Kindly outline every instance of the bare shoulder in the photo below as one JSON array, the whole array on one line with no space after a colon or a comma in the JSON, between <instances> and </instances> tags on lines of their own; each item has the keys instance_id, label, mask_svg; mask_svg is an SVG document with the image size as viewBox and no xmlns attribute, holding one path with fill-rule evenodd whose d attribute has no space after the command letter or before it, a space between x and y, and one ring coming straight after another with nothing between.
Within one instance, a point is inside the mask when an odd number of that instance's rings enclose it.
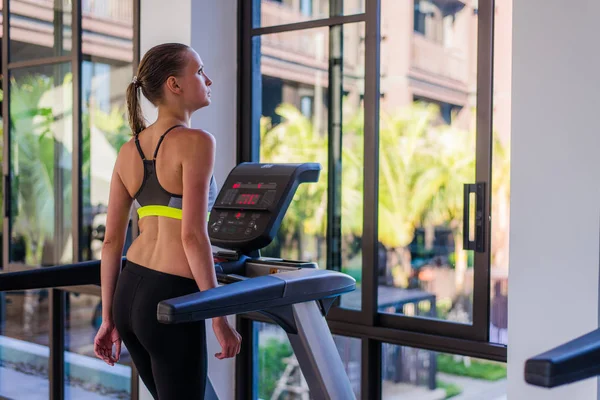
<instances>
[{"instance_id":1,"label":"bare shoulder","mask_svg":"<svg viewBox=\"0 0 600 400\"><path fill-rule=\"evenodd\" d=\"M137 152L134 140L133 136L131 139L122 145L118 152L116 161L116 165L117 169L133 155L133 152Z\"/></svg>"},{"instance_id":2,"label":"bare shoulder","mask_svg":"<svg viewBox=\"0 0 600 400\"><path fill-rule=\"evenodd\" d=\"M197 156L199 153L203 154L206 152L213 152L216 144L214 136L206 130L189 128L183 128L178 130L176 137L177 137L177 146L180 151L180 154Z\"/></svg>"}]
</instances>

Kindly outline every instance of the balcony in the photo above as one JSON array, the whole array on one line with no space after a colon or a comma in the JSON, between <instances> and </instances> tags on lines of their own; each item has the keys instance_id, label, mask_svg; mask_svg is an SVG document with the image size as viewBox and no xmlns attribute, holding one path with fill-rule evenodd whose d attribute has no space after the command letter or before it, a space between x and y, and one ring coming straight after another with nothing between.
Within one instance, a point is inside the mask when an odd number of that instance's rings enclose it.
<instances>
[{"instance_id":1,"label":"balcony","mask_svg":"<svg viewBox=\"0 0 600 400\"><path fill-rule=\"evenodd\" d=\"M328 73L329 37L329 27L323 27L314 29L268 34L260 36L261 46L261 70L262 74L283 79L312 85L327 86ZM313 16L306 16L296 9L288 5L270 1L262 1L261 6L261 26L270 26L301 22L316 18ZM364 62L360 54L356 49L359 45L361 33L357 25L344 28L344 72L350 76L360 76Z\"/></svg>"},{"instance_id":2,"label":"balcony","mask_svg":"<svg viewBox=\"0 0 600 400\"><path fill-rule=\"evenodd\" d=\"M85 54L126 62L132 62L133 46L133 1L111 0L82 0L82 49ZM63 24L65 28L56 26L55 0L11 0L11 17L10 28L12 41L38 46L40 50L52 49L55 44L55 29L63 30L64 37L63 49L71 50L71 36L72 0L63 0L62 11Z\"/></svg>"},{"instance_id":3,"label":"balcony","mask_svg":"<svg viewBox=\"0 0 600 400\"><path fill-rule=\"evenodd\" d=\"M455 48L446 48L441 44L426 38L422 34L414 33L412 41L412 53L411 66L415 73L428 75L429 79L438 79L446 81L453 81L445 83L451 83L467 85L469 81L469 67L464 50Z\"/></svg>"}]
</instances>

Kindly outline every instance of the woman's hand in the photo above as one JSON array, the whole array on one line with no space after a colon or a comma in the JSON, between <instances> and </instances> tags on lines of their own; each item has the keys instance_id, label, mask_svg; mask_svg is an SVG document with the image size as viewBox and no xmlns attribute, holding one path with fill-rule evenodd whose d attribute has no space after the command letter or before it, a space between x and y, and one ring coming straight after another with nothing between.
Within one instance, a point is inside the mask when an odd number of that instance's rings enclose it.
<instances>
[{"instance_id":1,"label":"woman's hand","mask_svg":"<svg viewBox=\"0 0 600 400\"><path fill-rule=\"evenodd\" d=\"M223 351L215 354L215 358L221 359L230 358L235 356L240 352L241 344L241 336L229 323L226 317L213 318L213 329L217 339Z\"/></svg>"},{"instance_id":2,"label":"woman's hand","mask_svg":"<svg viewBox=\"0 0 600 400\"><path fill-rule=\"evenodd\" d=\"M99 329L94 341L94 352L97 357L105 361L108 365L114 366L114 363L119 361L121 349L121 339L113 322L111 321L103 321L103 322ZM115 353L113 356L113 344L115 347Z\"/></svg>"}]
</instances>

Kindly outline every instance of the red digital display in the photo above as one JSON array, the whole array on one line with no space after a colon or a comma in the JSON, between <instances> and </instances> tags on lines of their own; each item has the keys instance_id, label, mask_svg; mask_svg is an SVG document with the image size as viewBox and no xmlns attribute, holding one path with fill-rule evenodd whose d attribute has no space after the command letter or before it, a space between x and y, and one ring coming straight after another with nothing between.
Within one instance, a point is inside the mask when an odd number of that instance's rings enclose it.
<instances>
[{"instance_id":1,"label":"red digital display","mask_svg":"<svg viewBox=\"0 0 600 400\"><path fill-rule=\"evenodd\" d=\"M255 205L257 204L260 197L260 194L240 194L237 198L235 202L235 204L242 205Z\"/></svg>"}]
</instances>

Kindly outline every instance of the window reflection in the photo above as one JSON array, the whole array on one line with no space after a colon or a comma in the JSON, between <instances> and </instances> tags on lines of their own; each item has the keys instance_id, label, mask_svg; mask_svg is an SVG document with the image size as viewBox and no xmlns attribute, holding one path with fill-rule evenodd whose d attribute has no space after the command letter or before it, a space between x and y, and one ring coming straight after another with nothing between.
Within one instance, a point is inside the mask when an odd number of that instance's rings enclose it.
<instances>
[{"instance_id":1,"label":"window reflection","mask_svg":"<svg viewBox=\"0 0 600 400\"><path fill-rule=\"evenodd\" d=\"M9 0L10 6L10 19L9 36L11 40L9 62L25 61L56 56L65 56L70 54L72 43L72 0Z\"/></svg>"},{"instance_id":2,"label":"window reflection","mask_svg":"<svg viewBox=\"0 0 600 400\"><path fill-rule=\"evenodd\" d=\"M65 337L65 399L129 399L131 395L131 384L132 362L126 347L123 344L120 361L110 368L104 361L97 358L94 353L94 339L102 320L101 313L100 296L81 293L67 293Z\"/></svg>"},{"instance_id":3,"label":"window reflection","mask_svg":"<svg viewBox=\"0 0 600 400\"><path fill-rule=\"evenodd\" d=\"M72 169L72 77L69 64L54 65L13 70L11 76L10 114L11 118L11 173L10 261L32 265L54 265L72 261L71 217L72 195L71 177Z\"/></svg>"},{"instance_id":4,"label":"window reflection","mask_svg":"<svg viewBox=\"0 0 600 400\"><path fill-rule=\"evenodd\" d=\"M49 394L48 368L49 362L49 328L50 324L48 311L49 299L47 290L30 290L17 292L6 292L0 293L0 395L6 398L15 399L23 398L23 388L28 388L27 393L33 398L48 398Z\"/></svg>"},{"instance_id":5,"label":"window reflection","mask_svg":"<svg viewBox=\"0 0 600 400\"><path fill-rule=\"evenodd\" d=\"M116 63L84 62L82 66L83 105L82 110L82 180L83 206L82 235L83 256L84 260L100 259L108 205L110 182L114 165L121 146L131 138L130 131L127 120L126 109L125 89L131 80L132 66L126 63ZM128 244L132 238L128 235Z\"/></svg>"}]
</instances>

